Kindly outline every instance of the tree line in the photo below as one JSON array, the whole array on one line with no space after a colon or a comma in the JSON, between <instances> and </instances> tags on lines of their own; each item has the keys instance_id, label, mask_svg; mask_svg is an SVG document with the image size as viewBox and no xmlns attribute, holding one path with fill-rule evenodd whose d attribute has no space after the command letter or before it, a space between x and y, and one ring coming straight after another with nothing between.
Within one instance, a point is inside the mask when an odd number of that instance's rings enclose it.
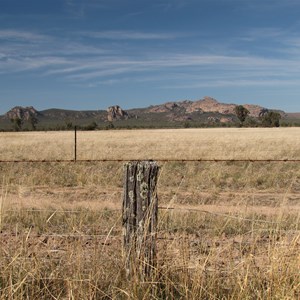
<instances>
[{"instance_id":1,"label":"tree line","mask_svg":"<svg viewBox=\"0 0 300 300\"><path fill-rule=\"evenodd\" d=\"M279 112L271 111L266 109L261 112L259 116L258 120L255 119L249 116L250 114L249 110L243 106L239 105L235 107L235 113L240 123L239 126L254 127L258 126L265 127L279 127L280 125L281 116Z\"/></svg>"},{"instance_id":2,"label":"tree line","mask_svg":"<svg viewBox=\"0 0 300 300\"><path fill-rule=\"evenodd\" d=\"M237 123L224 124L200 123L198 122L194 124L187 121L182 124L183 128L193 127L261 127L270 127L289 126L282 121L282 125L280 121L281 117L280 113L270 110L264 109L260 114L258 118L251 117L248 109L241 105L235 107L234 112L238 120ZM30 115L28 119L25 122L24 118L16 117L10 119L12 128L10 128L14 131L41 130L70 130L74 129L75 125L70 120L66 120L64 125L51 126L51 128L43 128L43 126L38 126L39 121L36 116ZM76 125L79 130L99 130L124 129L147 128L160 128L155 126L137 126L126 126L125 124L118 126L118 124L111 122L109 122L103 126L99 125L95 120L89 124L82 126ZM180 127L180 124L176 124L176 128Z\"/></svg>"}]
</instances>

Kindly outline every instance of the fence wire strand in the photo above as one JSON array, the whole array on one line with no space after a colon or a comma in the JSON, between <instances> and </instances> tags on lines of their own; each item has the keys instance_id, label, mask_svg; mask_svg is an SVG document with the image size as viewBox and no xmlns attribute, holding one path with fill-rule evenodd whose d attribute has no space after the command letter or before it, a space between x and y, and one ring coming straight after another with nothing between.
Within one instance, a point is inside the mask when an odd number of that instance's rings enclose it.
<instances>
[{"instance_id":1,"label":"fence wire strand","mask_svg":"<svg viewBox=\"0 0 300 300\"><path fill-rule=\"evenodd\" d=\"M191 212L202 213L211 215L221 217L243 221L258 223L263 223L277 225L284 223L285 222L278 222L248 218L237 216L230 214L211 212L211 211L195 208L185 208L175 207L163 206L159 206L158 208L159 210L172 211ZM0 214L3 215L7 212L14 213L20 213L25 212L32 213L30 212L36 213L40 213L44 212L49 213L76 213L89 212L87 211L80 211L65 210L67 211L61 210L57 211L59 210L27 209L23 210L21 209L17 210L17 209L13 210L9 209L11 210L5 210ZM103 209L98 211L99 213L112 212L121 212L122 208L118 209Z\"/></svg>"},{"instance_id":2,"label":"fence wire strand","mask_svg":"<svg viewBox=\"0 0 300 300\"><path fill-rule=\"evenodd\" d=\"M172 199L168 206L159 206L159 210L170 211L174 211L191 212L207 214L228 219L233 219L241 221L277 225L284 223L285 222L279 222L249 218L238 216L231 214L212 212L204 209L196 208L181 208L172 206ZM203 162L220 163L228 162L231 163L239 162L264 163L269 163L273 162L278 163L299 163L300 159L179 159L173 158L171 159L154 159L158 162L195 162L199 163ZM73 160L0 160L0 163L86 163L109 162L117 162L142 161L139 159L104 159L84 160L77 159ZM66 210L60 209L56 210L44 209L3 209L0 213L1 218L6 212L11 213L15 212L18 213L24 212L33 213L67 213L85 213L89 210ZM46 234L47 236L64 237L97 237L114 238L119 236L117 236L90 234ZM116 209L107 209L106 208L99 210L99 213L112 212L120 212L122 208ZM180 183L177 188L178 190L185 179L186 173L182 178Z\"/></svg>"},{"instance_id":3,"label":"fence wire strand","mask_svg":"<svg viewBox=\"0 0 300 300\"><path fill-rule=\"evenodd\" d=\"M230 162L234 163L235 162L251 162L272 163L270 162L286 163L290 162L295 163L300 163L300 159L197 159L199 158L191 159L179 159L175 158L167 159L148 159L146 158L142 159L138 159L131 159L79 159L59 160L61 159L53 160L0 160L0 163L86 163L109 162L117 162L140 161L145 161L168 162L213 162L217 163Z\"/></svg>"}]
</instances>

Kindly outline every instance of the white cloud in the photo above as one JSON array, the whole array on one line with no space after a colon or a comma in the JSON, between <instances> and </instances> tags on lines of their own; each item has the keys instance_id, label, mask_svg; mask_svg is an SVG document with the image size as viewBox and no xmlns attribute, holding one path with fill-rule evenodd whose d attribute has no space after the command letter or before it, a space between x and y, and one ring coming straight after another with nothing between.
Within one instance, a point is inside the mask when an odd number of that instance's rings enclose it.
<instances>
[{"instance_id":1,"label":"white cloud","mask_svg":"<svg viewBox=\"0 0 300 300\"><path fill-rule=\"evenodd\" d=\"M3 61L1 62L0 67L0 73L3 74L14 73L18 72L31 71L38 71L42 69L49 68L60 68L71 63L66 60L66 59L58 57L38 57L40 58L35 57L29 58L31 57L19 58L7 58Z\"/></svg>"},{"instance_id":2,"label":"white cloud","mask_svg":"<svg viewBox=\"0 0 300 300\"><path fill-rule=\"evenodd\" d=\"M93 32L90 31L86 32L80 32L81 35L92 38L99 39L123 40L152 40L161 39L165 40L166 39L173 39L177 37L177 35L175 35L167 33L153 33L149 32L129 31L105 31Z\"/></svg>"},{"instance_id":3,"label":"white cloud","mask_svg":"<svg viewBox=\"0 0 300 300\"><path fill-rule=\"evenodd\" d=\"M279 58L261 55L250 55L244 51L225 51L221 48L219 53L213 53L194 51L177 50L167 45L154 52L142 47L136 49L136 53L120 49L119 44L114 48L112 43L107 44L102 41L96 43L90 43L86 40L82 41L82 33L75 32L71 35L72 39L45 35L34 32L18 30L0 30L0 37L3 41L0 45L0 73L5 74L29 71L36 76L55 76L62 81L89 84L113 84L127 80L136 81L155 81L160 85L164 85L164 82L174 82L173 87L179 88L211 86L229 86L292 85L298 84L298 76L300 69L299 53ZM139 40L156 39L163 40L174 38L181 34L155 33L132 31L122 31L113 31L88 32L84 34L94 38L104 39L129 40ZM291 51L300 46L300 40L294 36L288 35L282 41L282 47L275 51ZM283 36L281 30L274 28L269 28L256 33L255 29L249 32L248 36L266 36L271 37ZM229 52L239 52L235 55ZM158 77L162 82L158 83Z\"/></svg>"},{"instance_id":4,"label":"white cloud","mask_svg":"<svg viewBox=\"0 0 300 300\"><path fill-rule=\"evenodd\" d=\"M182 9L187 6L193 3L197 2L197 0L157 0L153 2L158 9L167 11L172 10L178 10Z\"/></svg>"},{"instance_id":5,"label":"white cloud","mask_svg":"<svg viewBox=\"0 0 300 300\"><path fill-rule=\"evenodd\" d=\"M281 39L288 35L288 31L280 28L269 27L267 28L253 28L247 31L242 35L240 39L243 40L251 42L268 39L276 40Z\"/></svg>"},{"instance_id":6,"label":"white cloud","mask_svg":"<svg viewBox=\"0 0 300 300\"><path fill-rule=\"evenodd\" d=\"M242 79L238 78L233 78L229 80L225 79L219 79L209 80L205 79L198 82L187 84L181 84L162 86L161 89L184 89L205 88L234 87L267 87L290 86L299 86L300 80L295 79L288 79L284 80L265 78L267 79Z\"/></svg>"},{"instance_id":7,"label":"white cloud","mask_svg":"<svg viewBox=\"0 0 300 300\"><path fill-rule=\"evenodd\" d=\"M46 40L49 38L44 35L27 31L15 30L0 30L0 39L4 40L15 41L23 41L21 42L28 41L26 42L41 41Z\"/></svg>"}]
</instances>

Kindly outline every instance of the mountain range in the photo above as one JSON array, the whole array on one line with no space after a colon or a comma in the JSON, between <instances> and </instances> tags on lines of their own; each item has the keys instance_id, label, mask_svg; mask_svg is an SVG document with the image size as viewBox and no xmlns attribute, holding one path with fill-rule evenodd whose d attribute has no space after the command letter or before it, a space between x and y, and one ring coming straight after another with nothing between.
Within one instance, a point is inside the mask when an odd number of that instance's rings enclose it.
<instances>
[{"instance_id":1,"label":"mountain range","mask_svg":"<svg viewBox=\"0 0 300 300\"><path fill-rule=\"evenodd\" d=\"M119 105L109 106L106 110L98 110L80 111L60 109L50 109L38 111L32 106L26 107L16 106L0 117L0 129L7 130L12 127L12 121L17 119L21 120L23 129L30 129L30 124L36 123L37 129L61 129L72 127L75 125L88 129L93 127L104 128L110 127L145 128L153 127L157 128L166 127L183 127L218 126L232 126L238 123L238 119L235 113L236 104L219 103L216 99L209 97L203 97L205 98L195 101L188 100L168 102L160 105L154 105L144 108L137 108L124 111ZM279 113L282 119L288 123L294 121L300 121L300 113L289 114L283 111L266 108L258 105L246 104L244 106L249 112L249 118L255 121L259 119L259 117L269 111L275 111Z\"/></svg>"}]
</instances>

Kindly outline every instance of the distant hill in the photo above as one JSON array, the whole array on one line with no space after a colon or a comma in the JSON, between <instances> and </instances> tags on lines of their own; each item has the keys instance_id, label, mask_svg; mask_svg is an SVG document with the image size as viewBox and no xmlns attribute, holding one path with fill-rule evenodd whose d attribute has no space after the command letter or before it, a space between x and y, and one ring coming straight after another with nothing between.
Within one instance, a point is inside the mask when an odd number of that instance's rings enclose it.
<instances>
[{"instance_id":1,"label":"distant hill","mask_svg":"<svg viewBox=\"0 0 300 300\"><path fill-rule=\"evenodd\" d=\"M293 113L286 113L286 118L285 116L284 121L288 124L294 124L298 126L300 126L300 112L298 112Z\"/></svg>"},{"instance_id":2,"label":"distant hill","mask_svg":"<svg viewBox=\"0 0 300 300\"><path fill-rule=\"evenodd\" d=\"M172 114L176 115L181 114L183 118L188 116L196 112L202 113L215 113L220 114L226 116L230 116L235 115L234 109L235 111L236 104L227 104L218 102L216 99L209 97L204 97L203 99L196 101L191 101L187 100L178 102L170 102L160 105L152 106L146 109L147 112L153 112L158 113L165 112ZM258 118L261 113L267 109L263 107L256 105L246 104L242 105L249 110L250 116ZM280 111L280 113L284 116L286 112Z\"/></svg>"},{"instance_id":3,"label":"distant hill","mask_svg":"<svg viewBox=\"0 0 300 300\"><path fill-rule=\"evenodd\" d=\"M33 119L36 123L36 128L42 130L69 129L76 125L84 129L92 129L96 127L100 129L116 127L123 128L155 128L170 127L174 128L181 127L196 127L219 126L236 126L238 123L238 119L235 113L236 104L219 103L216 99L209 97L203 97L205 98L195 101L188 100L169 102L144 108L131 109L126 111L117 105L109 107L105 110L99 110L81 111L58 109L54 108L40 111L37 111L33 106L25 107L17 106L8 111L5 115L0 116L0 129L5 130L12 129L13 120L20 119L21 121L23 130L32 129ZM300 113L288 114L283 111L269 109L258 105L247 104L242 105L249 110L251 119L256 121L263 114L270 110L278 112L281 114L283 120L287 122L300 120Z\"/></svg>"},{"instance_id":4,"label":"distant hill","mask_svg":"<svg viewBox=\"0 0 300 300\"><path fill-rule=\"evenodd\" d=\"M300 112L298 113L288 113L286 114L288 119L300 119Z\"/></svg>"}]
</instances>

